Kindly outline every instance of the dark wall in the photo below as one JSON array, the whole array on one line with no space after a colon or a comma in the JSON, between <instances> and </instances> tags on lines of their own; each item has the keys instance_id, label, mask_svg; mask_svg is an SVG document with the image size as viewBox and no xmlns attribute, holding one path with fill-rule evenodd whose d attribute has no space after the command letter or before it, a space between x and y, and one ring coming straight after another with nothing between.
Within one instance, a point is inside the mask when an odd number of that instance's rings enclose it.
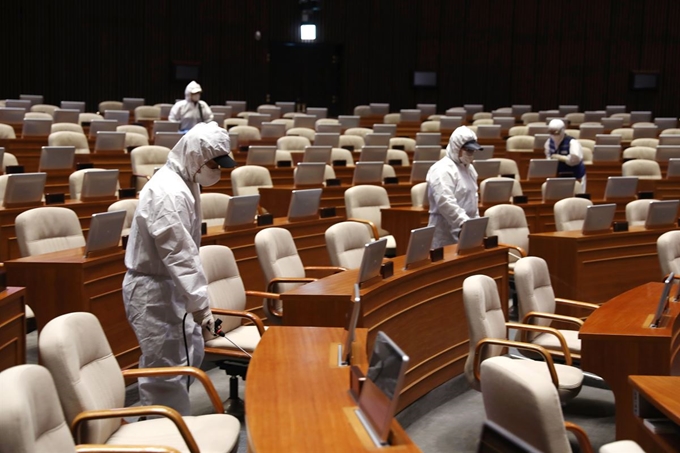
<instances>
[{"instance_id":1,"label":"dark wall","mask_svg":"<svg viewBox=\"0 0 680 453\"><path fill-rule=\"evenodd\" d=\"M437 103L440 110L465 103L483 103L487 110L516 103L532 104L535 110L576 103L583 109L601 108L607 104L626 104L630 110L652 110L656 116L678 116L680 85L680 3L676 0L574 0L567 2L528 0L322 0L318 30L319 42L339 45L342 51L337 111L348 114L354 105L372 102L390 102L393 111L423 102ZM145 96L147 103L170 102L182 96L186 81L173 80L172 62L200 62L200 82L204 88L204 98L211 103L222 103L227 99L245 99L252 108L265 101L276 82L269 77L268 58L269 43L296 41L300 19L298 0L201 0L193 1L147 0L107 2L40 2L30 0L4 4L0 32L4 50L0 98L16 98L20 93L45 95L47 104L64 100L85 100L92 111L99 100ZM662 77L657 91L630 91L629 78L632 70L659 71ZM439 84L437 89L414 89L411 84L413 70L437 71ZM254 40L257 29L263 38Z\"/></svg>"}]
</instances>

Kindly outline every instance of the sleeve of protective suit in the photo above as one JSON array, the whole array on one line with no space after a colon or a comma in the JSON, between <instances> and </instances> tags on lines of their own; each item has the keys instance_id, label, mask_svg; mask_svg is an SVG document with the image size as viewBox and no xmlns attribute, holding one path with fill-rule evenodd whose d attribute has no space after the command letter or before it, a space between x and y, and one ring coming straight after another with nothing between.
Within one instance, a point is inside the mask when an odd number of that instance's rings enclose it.
<instances>
[{"instance_id":1,"label":"sleeve of protective suit","mask_svg":"<svg viewBox=\"0 0 680 453\"><path fill-rule=\"evenodd\" d=\"M570 146L568 158L567 165L572 166L578 165L583 159L583 154L581 144L575 139L570 140Z\"/></svg>"},{"instance_id":2,"label":"sleeve of protective suit","mask_svg":"<svg viewBox=\"0 0 680 453\"><path fill-rule=\"evenodd\" d=\"M186 312L191 313L209 308L209 300L207 290L207 281L200 262L198 246L194 241L190 231L192 207L187 205L187 199L172 200L167 198L158 202L166 205L155 218L149 220L149 230L154 240L158 255L163 262L178 291L185 296L186 304Z\"/></svg>"},{"instance_id":3,"label":"sleeve of protective suit","mask_svg":"<svg viewBox=\"0 0 680 453\"><path fill-rule=\"evenodd\" d=\"M464 209L460 206L455 194L455 190L459 183L460 174L443 173L435 175L427 182L430 186L438 213L449 223L451 230L458 230L469 217Z\"/></svg>"},{"instance_id":4,"label":"sleeve of protective suit","mask_svg":"<svg viewBox=\"0 0 680 453\"><path fill-rule=\"evenodd\" d=\"M180 113L180 104L179 102L174 104L170 111L168 118L168 120L173 121L179 122L182 119Z\"/></svg>"},{"instance_id":5,"label":"sleeve of protective suit","mask_svg":"<svg viewBox=\"0 0 680 453\"><path fill-rule=\"evenodd\" d=\"M199 101L201 104L204 121L204 122L208 122L213 121L214 117L212 110L210 108L207 103L203 101Z\"/></svg>"}]
</instances>

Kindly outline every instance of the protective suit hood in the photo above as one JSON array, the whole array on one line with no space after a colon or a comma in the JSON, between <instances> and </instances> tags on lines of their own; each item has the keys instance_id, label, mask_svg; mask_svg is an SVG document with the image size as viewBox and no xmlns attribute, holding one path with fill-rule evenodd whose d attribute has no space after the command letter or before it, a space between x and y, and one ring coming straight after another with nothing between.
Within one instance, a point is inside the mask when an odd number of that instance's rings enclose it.
<instances>
[{"instance_id":1,"label":"protective suit hood","mask_svg":"<svg viewBox=\"0 0 680 453\"><path fill-rule=\"evenodd\" d=\"M192 100L191 99L191 95L197 93L201 93L202 91L202 87L197 82L193 81L192 81L186 86L185 91L185 99L188 101Z\"/></svg>"},{"instance_id":2,"label":"protective suit hood","mask_svg":"<svg viewBox=\"0 0 680 453\"><path fill-rule=\"evenodd\" d=\"M214 121L210 123L200 123L195 126L184 135L171 151L168 156L167 165L184 179L189 184L193 183L193 178L199 168L209 160L225 155L230 154L230 141L228 133L225 129L219 127Z\"/></svg>"},{"instance_id":3,"label":"protective suit hood","mask_svg":"<svg viewBox=\"0 0 680 453\"><path fill-rule=\"evenodd\" d=\"M472 140L477 140L477 136L472 130L465 126L461 126L454 130L450 137L449 142L446 148L446 156L455 162L455 163L460 164L460 150L464 144Z\"/></svg>"}]
</instances>

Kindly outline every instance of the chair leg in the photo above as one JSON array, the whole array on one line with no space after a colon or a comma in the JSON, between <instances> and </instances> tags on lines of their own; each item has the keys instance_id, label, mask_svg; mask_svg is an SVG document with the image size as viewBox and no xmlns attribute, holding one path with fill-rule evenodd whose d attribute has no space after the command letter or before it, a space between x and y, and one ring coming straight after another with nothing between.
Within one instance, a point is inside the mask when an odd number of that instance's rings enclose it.
<instances>
[{"instance_id":1,"label":"chair leg","mask_svg":"<svg viewBox=\"0 0 680 453\"><path fill-rule=\"evenodd\" d=\"M225 413L236 417L240 419L243 419L245 412L245 408L243 400L239 398L238 391L238 377L233 375L230 378L230 392L229 397L224 403Z\"/></svg>"}]
</instances>

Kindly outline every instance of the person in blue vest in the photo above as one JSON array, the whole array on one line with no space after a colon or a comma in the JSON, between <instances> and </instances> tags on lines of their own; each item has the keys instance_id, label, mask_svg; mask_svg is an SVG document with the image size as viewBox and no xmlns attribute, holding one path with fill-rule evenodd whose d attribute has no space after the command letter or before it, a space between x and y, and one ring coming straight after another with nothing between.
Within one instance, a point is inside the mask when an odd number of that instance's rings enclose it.
<instances>
[{"instance_id":1,"label":"person in blue vest","mask_svg":"<svg viewBox=\"0 0 680 453\"><path fill-rule=\"evenodd\" d=\"M570 136L565 134L565 125L563 121L558 119L552 119L549 124L549 131L550 137L545 143L545 152L546 158L558 160L558 176L574 177L581 182L581 191L585 192L586 173L585 166L583 162L583 153L581 145L578 140Z\"/></svg>"}]
</instances>

